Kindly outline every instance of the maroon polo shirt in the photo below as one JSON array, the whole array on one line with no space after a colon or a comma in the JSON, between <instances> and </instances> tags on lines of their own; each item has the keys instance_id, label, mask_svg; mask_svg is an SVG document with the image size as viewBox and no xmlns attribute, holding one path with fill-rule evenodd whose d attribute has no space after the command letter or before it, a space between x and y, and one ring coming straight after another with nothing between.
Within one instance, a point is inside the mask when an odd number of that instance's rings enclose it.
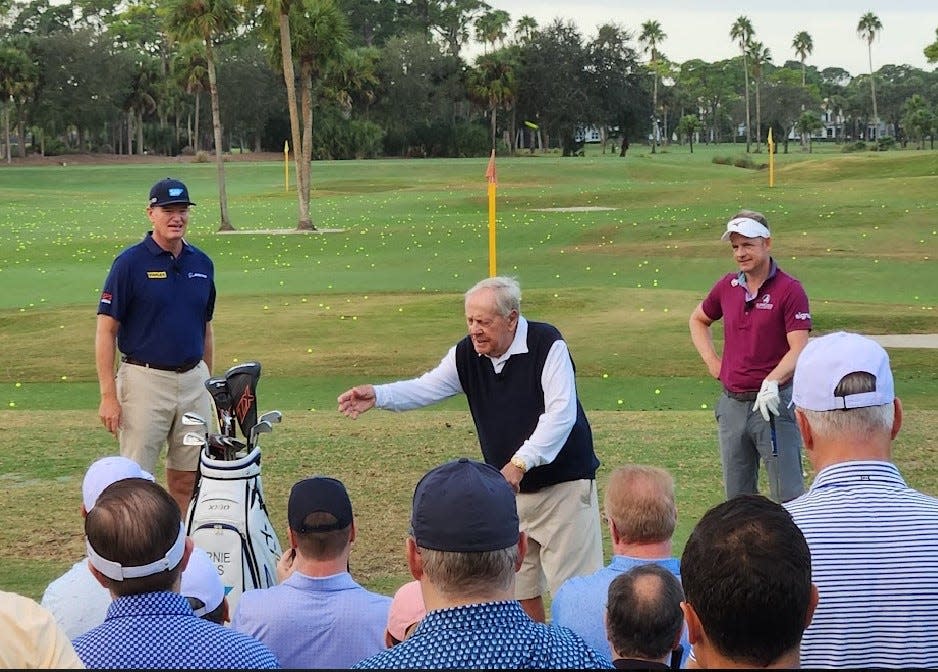
<instances>
[{"instance_id":1,"label":"maroon polo shirt","mask_svg":"<svg viewBox=\"0 0 938 672\"><path fill-rule=\"evenodd\" d=\"M743 273L728 273L716 283L702 303L702 310L711 320L724 320L724 344L719 378L726 389L736 393L759 390L766 376L789 350L787 332L812 329L812 325L807 296L800 282L779 269L773 258L769 276L753 297L748 297Z\"/></svg>"}]
</instances>

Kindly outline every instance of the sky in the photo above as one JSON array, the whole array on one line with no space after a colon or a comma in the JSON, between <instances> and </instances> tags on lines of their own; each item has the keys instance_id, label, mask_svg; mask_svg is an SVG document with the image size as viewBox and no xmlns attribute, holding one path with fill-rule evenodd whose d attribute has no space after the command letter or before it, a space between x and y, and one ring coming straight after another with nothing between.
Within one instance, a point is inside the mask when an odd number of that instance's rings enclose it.
<instances>
[{"instance_id":1,"label":"sky","mask_svg":"<svg viewBox=\"0 0 938 672\"><path fill-rule=\"evenodd\" d=\"M745 15L752 21L754 37L770 49L773 63L780 66L787 60L799 60L791 47L794 36L803 29L812 36L814 50L805 63L819 68L842 67L855 76L869 71L867 43L857 36L856 27L862 15L871 10L884 26L872 45L873 71L887 64L906 64L931 71L937 66L927 63L922 50L938 38L938 0L777 0L771 3L760 0L746 4L727 0L656 0L638 3L633 0L487 0L492 7L510 12L512 24L524 14L533 16L542 27L557 18L574 21L584 37L593 37L599 24L615 22L632 31L636 39L643 21L657 20L667 37L658 48L672 62L680 63L697 57L710 63L739 55L739 46L729 38L730 28L738 16Z\"/></svg>"}]
</instances>

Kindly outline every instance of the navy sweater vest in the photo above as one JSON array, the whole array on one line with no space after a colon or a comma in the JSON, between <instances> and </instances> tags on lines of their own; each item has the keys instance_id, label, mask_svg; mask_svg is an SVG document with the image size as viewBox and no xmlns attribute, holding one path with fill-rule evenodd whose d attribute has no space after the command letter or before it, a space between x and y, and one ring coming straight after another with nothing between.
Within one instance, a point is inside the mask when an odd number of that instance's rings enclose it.
<instances>
[{"instance_id":1,"label":"navy sweater vest","mask_svg":"<svg viewBox=\"0 0 938 672\"><path fill-rule=\"evenodd\" d=\"M486 462L500 469L507 463L522 444L533 432L544 409L544 395L541 380L544 364L553 343L562 338L560 332L548 323L528 322L527 353L511 355L500 373L496 374L489 358L477 355L468 336L458 343L456 350L456 367L477 431L483 455ZM534 492L544 487L564 482L582 479L593 479L600 463L594 452L591 429L578 398L576 420L566 441L553 462L529 469L520 482L520 492Z\"/></svg>"}]
</instances>

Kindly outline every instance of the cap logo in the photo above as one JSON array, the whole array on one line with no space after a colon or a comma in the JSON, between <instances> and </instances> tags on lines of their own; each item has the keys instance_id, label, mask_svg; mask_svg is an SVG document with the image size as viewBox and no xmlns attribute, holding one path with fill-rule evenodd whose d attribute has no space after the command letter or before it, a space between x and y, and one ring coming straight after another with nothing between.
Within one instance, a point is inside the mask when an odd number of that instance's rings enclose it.
<instances>
[{"instance_id":1,"label":"cap logo","mask_svg":"<svg viewBox=\"0 0 938 672\"><path fill-rule=\"evenodd\" d=\"M173 187L175 188L170 188L168 191L169 195L174 198L179 196L183 194L183 189Z\"/></svg>"}]
</instances>

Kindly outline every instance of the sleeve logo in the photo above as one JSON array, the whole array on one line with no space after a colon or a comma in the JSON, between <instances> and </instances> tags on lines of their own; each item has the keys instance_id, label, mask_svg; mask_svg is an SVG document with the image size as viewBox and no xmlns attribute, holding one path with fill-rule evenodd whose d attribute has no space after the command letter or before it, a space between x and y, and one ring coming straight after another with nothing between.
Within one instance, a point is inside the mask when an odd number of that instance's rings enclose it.
<instances>
[{"instance_id":1,"label":"sleeve logo","mask_svg":"<svg viewBox=\"0 0 938 672\"><path fill-rule=\"evenodd\" d=\"M105 291L101 294L100 302L106 304L111 304L112 300L112 293Z\"/></svg>"}]
</instances>

